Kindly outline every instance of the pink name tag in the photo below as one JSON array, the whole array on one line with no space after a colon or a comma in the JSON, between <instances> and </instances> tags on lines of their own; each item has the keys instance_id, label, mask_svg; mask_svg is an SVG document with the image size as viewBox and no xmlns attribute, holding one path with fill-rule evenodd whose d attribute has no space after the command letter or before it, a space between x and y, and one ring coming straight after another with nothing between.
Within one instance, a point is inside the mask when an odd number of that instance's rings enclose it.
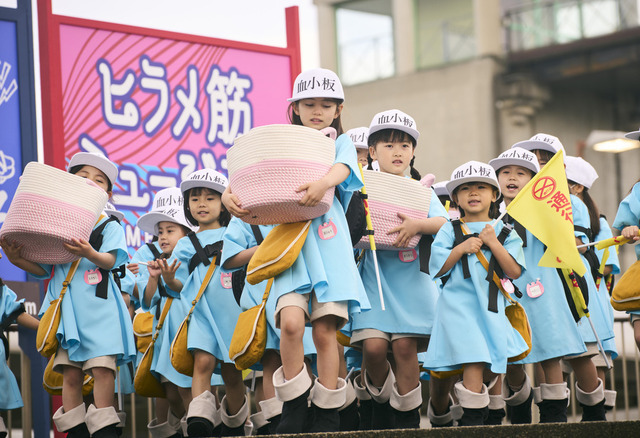
<instances>
[{"instance_id":1,"label":"pink name tag","mask_svg":"<svg viewBox=\"0 0 640 438\"><path fill-rule=\"evenodd\" d=\"M223 288L228 289L232 288L232 273L223 273L225 272L221 273L221 284Z\"/></svg>"},{"instance_id":2,"label":"pink name tag","mask_svg":"<svg viewBox=\"0 0 640 438\"><path fill-rule=\"evenodd\" d=\"M542 284L538 278L535 282L530 282L532 283L527 284L526 289L527 295L532 298L536 298L540 296L544 293L544 288Z\"/></svg>"},{"instance_id":3,"label":"pink name tag","mask_svg":"<svg viewBox=\"0 0 640 438\"><path fill-rule=\"evenodd\" d=\"M335 225L331 219L330 221L319 226L318 233L319 237L323 240L327 240L331 239L335 237L337 233L337 229Z\"/></svg>"},{"instance_id":4,"label":"pink name tag","mask_svg":"<svg viewBox=\"0 0 640 438\"><path fill-rule=\"evenodd\" d=\"M84 277L85 282L90 285L95 285L101 282L102 278L102 275L98 268L94 269L96 270L89 270L85 272Z\"/></svg>"},{"instance_id":5,"label":"pink name tag","mask_svg":"<svg viewBox=\"0 0 640 438\"><path fill-rule=\"evenodd\" d=\"M417 253L414 249L400 251L398 251L399 258L401 261L407 263L415 261L417 258Z\"/></svg>"},{"instance_id":6,"label":"pink name tag","mask_svg":"<svg viewBox=\"0 0 640 438\"><path fill-rule=\"evenodd\" d=\"M514 293L515 289L512 283L509 279L505 278L501 279L502 288L507 292L507 293L512 294Z\"/></svg>"}]
</instances>

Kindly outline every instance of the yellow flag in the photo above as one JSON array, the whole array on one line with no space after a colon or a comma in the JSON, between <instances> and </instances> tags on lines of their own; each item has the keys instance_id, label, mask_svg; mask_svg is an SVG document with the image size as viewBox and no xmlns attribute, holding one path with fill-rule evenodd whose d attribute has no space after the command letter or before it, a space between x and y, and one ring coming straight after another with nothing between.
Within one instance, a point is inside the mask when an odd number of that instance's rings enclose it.
<instances>
[{"instance_id":1,"label":"yellow flag","mask_svg":"<svg viewBox=\"0 0 640 438\"><path fill-rule=\"evenodd\" d=\"M576 247L572 210L568 185L565 172L562 151L558 151L535 177L530 180L509 205L507 209L508 214L521 224L548 247L546 251L539 262L539 266L571 269L582 277L587 271Z\"/></svg>"}]
</instances>

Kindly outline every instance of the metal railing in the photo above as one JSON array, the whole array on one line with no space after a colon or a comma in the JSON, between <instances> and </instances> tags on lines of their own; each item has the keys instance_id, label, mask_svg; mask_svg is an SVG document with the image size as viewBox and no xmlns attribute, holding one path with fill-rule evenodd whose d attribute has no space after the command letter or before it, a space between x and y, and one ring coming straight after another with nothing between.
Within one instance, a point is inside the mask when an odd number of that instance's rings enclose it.
<instances>
[{"instance_id":1,"label":"metal railing","mask_svg":"<svg viewBox=\"0 0 640 438\"><path fill-rule=\"evenodd\" d=\"M395 72L395 63L393 41L393 37L389 35L381 35L374 38L364 38L350 41L339 46L339 71L342 83L345 85L352 85L393 76Z\"/></svg>"},{"instance_id":2,"label":"metal railing","mask_svg":"<svg viewBox=\"0 0 640 438\"><path fill-rule=\"evenodd\" d=\"M640 419L640 355L635 345L633 331L629 323L628 317L615 317L614 329L619 356L614 362L614 367L608 372L606 388L618 391L616 407L607 416L610 421L635 420ZM153 404L151 399L130 394L125 396L124 410L127 414L126 436L133 438L141 438L149 436L146 426L154 416ZM32 419L30 410L25 408L5 412L7 420L6 424L9 431L9 438L12 438L12 429L19 423L23 428L23 436L31 436L28 432L33 421L50 421L50 418L40 419ZM30 390L32 383L29 379L29 360L21 351L16 362L16 354L12 355L9 361L15 372L20 367L21 383L21 391L27 407L30 401ZM571 395L571 400L569 408L569 422L575 422L580 421L577 401L575 399L575 384L572 376L570 381Z\"/></svg>"},{"instance_id":3,"label":"metal railing","mask_svg":"<svg viewBox=\"0 0 640 438\"><path fill-rule=\"evenodd\" d=\"M636 0L558 0L554 1L537 1L532 4L507 11L503 18L503 26L506 36L506 51L513 52L526 50L574 41L581 39L613 33L625 29L638 26L638 5Z\"/></svg>"}]
</instances>

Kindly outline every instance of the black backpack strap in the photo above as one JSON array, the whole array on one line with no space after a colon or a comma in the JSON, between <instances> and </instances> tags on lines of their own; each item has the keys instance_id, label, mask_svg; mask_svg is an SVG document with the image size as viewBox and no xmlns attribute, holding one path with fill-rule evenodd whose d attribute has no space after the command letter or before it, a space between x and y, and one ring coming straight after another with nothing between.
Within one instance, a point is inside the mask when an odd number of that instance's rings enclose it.
<instances>
[{"instance_id":1,"label":"black backpack strap","mask_svg":"<svg viewBox=\"0 0 640 438\"><path fill-rule=\"evenodd\" d=\"M426 234L427 235L422 235L419 241L418 246L419 255L420 271L424 273L429 274L429 263L431 251L431 246L434 240L434 236Z\"/></svg>"},{"instance_id":2,"label":"black backpack strap","mask_svg":"<svg viewBox=\"0 0 640 438\"><path fill-rule=\"evenodd\" d=\"M586 252L583 255L587 261L589 265L591 274L593 278L595 283L604 276L599 270L600 266L600 261L595 250L593 246L587 248Z\"/></svg>"},{"instance_id":3,"label":"black backpack strap","mask_svg":"<svg viewBox=\"0 0 640 438\"><path fill-rule=\"evenodd\" d=\"M103 237L102 233L109 222L115 222L119 223L118 219L114 216L111 216L97 227L92 230L89 240L89 244L97 251L99 251L103 241ZM108 281L109 271L101 268L98 268L101 275L101 281L96 286L96 297L104 299L107 299L108 293Z\"/></svg>"},{"instance_id":4,"label":"black backpack strap","mask_svg":"<svg viewBox=\"0 0 640 438\"><path fill-rule=\"evenodd\" d=\"M577 231L585 233L588 239L591 241L593 240L593 237L591 229L576 225L574 225L574 229Z\"/></svg>"},{"instance_id":5,"label":"black backpack strap","mask_svg":"<svg viewBox=\"0 0 640 438\"><path fill-rule=\"evenodd\" d=\"M505 276L503 271L492 254L489 260L489 265L486 279L489 283L489 291L488 310L495 313L498 313L498 300L499 290L497 285L494 281L493 273L495 273L499 278L503 279ZM512 224L505 223L497 237L502 246L513 229ZM519 298L523 295L517 291L515 295Z\"/></svg>"},{"instance_id":6,"label":"black backpack strap","mask_svg":"<svg viewBox=\"0 0 640 438\"><path fill-rule=\"evenodd\" d=\"M153 243L146 243L146 245L148 248L152 253L154 257L154 259L158 259L162 258L162 254L160 252Z\"/></svg>"},{"instance_id":7,"label":"black backpack strap","mask_svg":"<svg viewBox=\"0 0 640 438\"><path fill-rule=\"evenodd\" d=\"M527 237L526 228L508 214L506 214L502 220L505 224L511 224L523 242L523 248L527 246Z\"/></svg>"},{"instance_id":8,"label":"black backpack strap","mask_svg":"<svg viewBox=\"0 0 640 438\"><path fill-rule=\"evenodd\" d=\"M153 243L146 243L146 244L148 248L152 253L154 257L154 260L164 258L164 254L160 253L160 252ZM169 295L166 291L166 289L162 280L163 279L159 279L158 284L158 291L160 296L163 297L168 297Z\"/></svg>"},{"instance_id":9,"label":"black backpack strap","mask_svg":"<svg viewBox=\"0 0 640 438\"><path fill-rule=\"evenodd\" d=\"M212 257L221 254L223 241L219 241L212 244L208 244L203 249L195 233L191 231L188 236L196 252L189 262L189 273L193 272L198 265L202 264L205 266L209 266ZM220 261L220 257L216 257L216 265L219 265Z\"/></svg>"},{"instance_id":10,"label":"black backpack strap","mask_svg":"<svg viewBox=\"0 0 640 438\"><path fill-rule=\"evenodd\" d=\"M477 234L471 234L465 235L462 231L462 225L460 219L455 220L451 221L454 231L454 239L453 248L466 240L471 237L477 237ZM470 278L470 272L468 262L468 257L465 253L460 260L462 264L463 273L463 277L466 279Z\"/></svg>"},{"instance_id":11,"label":"black backpack strap","mask_svg":"<svg viewBox=\"0 0 640 438\"><path fill-rule=\"evenodd\" d=\"M250 225L252 231L254 235L256 241L258 245L260 245L264 239L262 234L260 230L258 225Z\"/></svg>"},{"instance_id":12,"label":"black backpack strap","mask_svg":"<svg viewBox=\"0 0 640 438\"><path fill-rule=\"evenodd\" d=\"M116 268L111 270L111 274L112 274L118 288L122 293L121 279L125 278L126 274L126 266L127 265L123 264Z\"/></svg>"}]
</instances>

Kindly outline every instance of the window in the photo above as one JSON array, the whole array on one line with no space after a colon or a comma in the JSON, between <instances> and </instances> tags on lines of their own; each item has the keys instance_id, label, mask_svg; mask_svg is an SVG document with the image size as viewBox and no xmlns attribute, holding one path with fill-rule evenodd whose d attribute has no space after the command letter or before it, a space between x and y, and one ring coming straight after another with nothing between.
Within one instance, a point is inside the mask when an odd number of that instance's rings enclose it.
<instances>
[{"instance_id":1,"label":"window","mask_svg":"<svg viewBox=\"0 0 640 438\"><path fill-rule=\"evenodd\" d=\"M394 55L393 23L390 0L364 0L344 2L336 7L336 20L338 55L339 75L344 85L351 85L392 76L395 74Z\"/></svg>"}]
</instances>

